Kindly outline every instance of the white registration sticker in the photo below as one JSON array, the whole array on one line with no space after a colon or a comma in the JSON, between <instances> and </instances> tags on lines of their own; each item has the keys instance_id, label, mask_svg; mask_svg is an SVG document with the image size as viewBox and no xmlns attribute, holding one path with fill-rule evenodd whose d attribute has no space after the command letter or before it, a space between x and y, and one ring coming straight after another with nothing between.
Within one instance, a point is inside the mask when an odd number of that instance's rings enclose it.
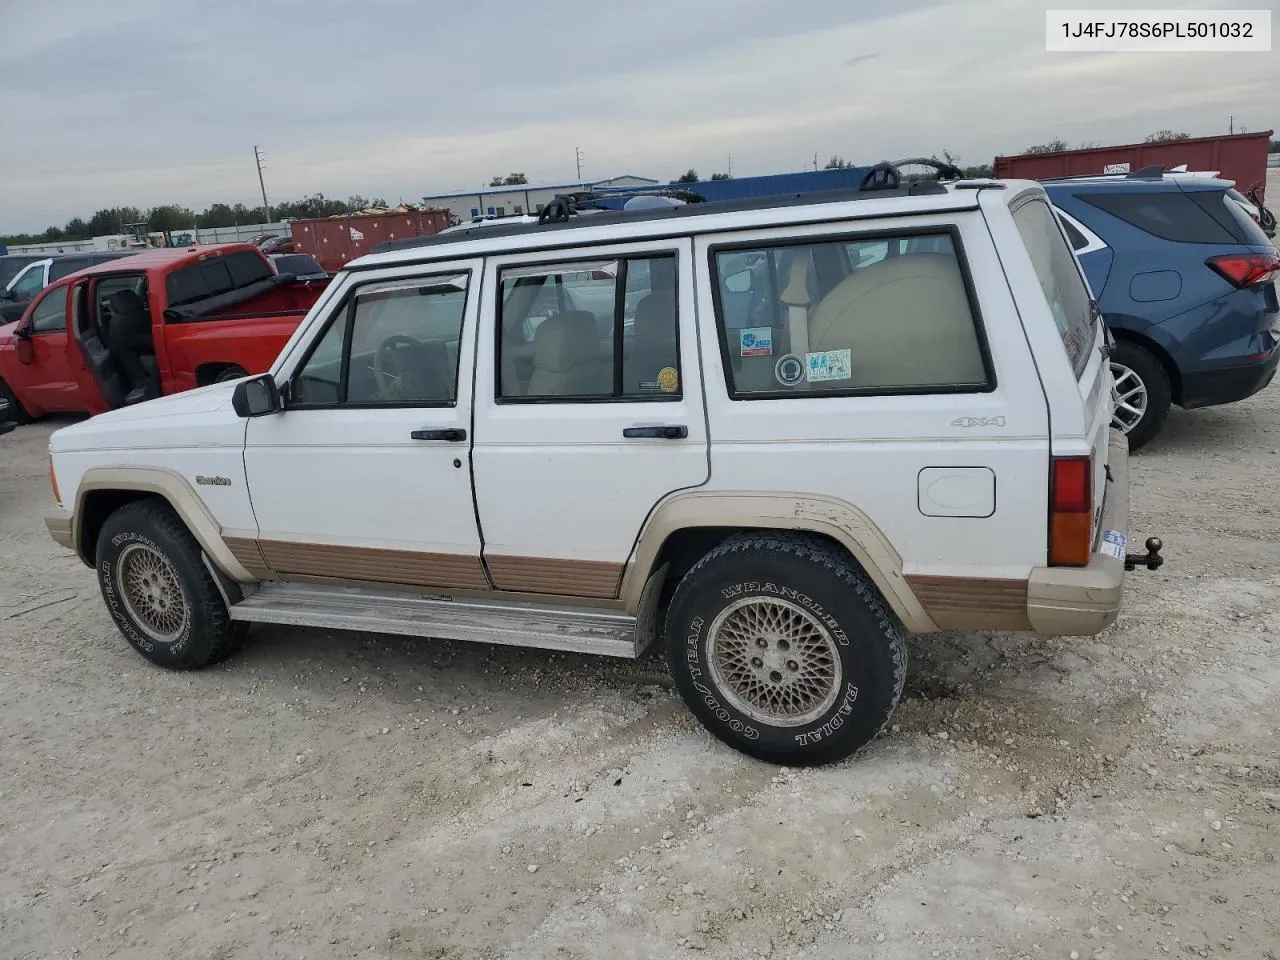
<instances>
[{"instance_id":1,"label":"white registration sticker","mask_svg":"<svg viewBox=\"0 0 1280 960\"><path fill-rule=\"evenodd\" d=\"M1124 559L1127 540L1126 533L1114 530L1105 530L1099 548L1099 553L1118 559Z\"/></svg>"}]
</instances>

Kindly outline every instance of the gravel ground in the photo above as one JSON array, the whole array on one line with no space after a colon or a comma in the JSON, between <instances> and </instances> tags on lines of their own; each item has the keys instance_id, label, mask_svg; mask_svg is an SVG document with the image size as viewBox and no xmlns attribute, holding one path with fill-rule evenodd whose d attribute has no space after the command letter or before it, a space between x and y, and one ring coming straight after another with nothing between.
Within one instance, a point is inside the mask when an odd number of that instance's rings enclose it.
<instances>
[{"instance_id":1,"label":"gravel ground","mask_svg":"<svg viewBox=\"0 0 1280 960\"><path fill-rule=\"evenodd\" d=\"M0 442L0 956L19 958L651 958L1029 958L1280 957L1280 670L1273 611L1280 600L1279 387L1242 404L1172 416L1163 436L1134 458L1132 535L1163 535L1168 563L1159 573L1133 573L1120 622L1099 638L1045 641L1021 635L951 635L913 640L907 692L892 729L853 761L820 770L790 771L748 760L711 740L684 710L659 662L622 663L528 651L260 626L247 650L222 666L187 676L152 668L129 649L106 616L91 573L49 541L39 517L47 505L46 426L23 427Z\"/></svg>"}]
</instances>

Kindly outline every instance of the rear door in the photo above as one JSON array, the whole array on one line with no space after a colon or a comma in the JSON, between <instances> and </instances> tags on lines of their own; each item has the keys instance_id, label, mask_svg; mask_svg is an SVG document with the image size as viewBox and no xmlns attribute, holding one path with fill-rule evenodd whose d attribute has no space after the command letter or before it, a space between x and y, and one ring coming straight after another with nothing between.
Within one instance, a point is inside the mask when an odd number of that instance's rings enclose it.
<instances>
[{"instance_id":1,"label":"rear door","mask_svg":"<svg viewBox=\"0 0 1280 960\"><path fill-rule=\"evenodd\" d=\"M496 590L607 598L616 596L628 556L650 510L670 492L703 484L709 476L708 440L699 369L691 242L683 239L497 257L487 260L477 364L474 463L475 491L487 566Z\"/></svg>"}]
</instances>

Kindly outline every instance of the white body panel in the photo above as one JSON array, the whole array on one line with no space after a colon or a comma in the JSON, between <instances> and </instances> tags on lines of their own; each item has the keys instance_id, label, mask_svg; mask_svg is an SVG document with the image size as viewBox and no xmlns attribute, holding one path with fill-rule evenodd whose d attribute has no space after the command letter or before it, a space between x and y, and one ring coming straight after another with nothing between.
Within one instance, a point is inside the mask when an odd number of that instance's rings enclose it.
<instances>
[{"instance_id":1,"label":"white body panel","mask_svg":"<svg viewBox=\"0 0 1280 960\"><path fill-rule=\"evenodd\" d=\"M254 531L256 526L244 470L243 453L246 422L235 415L230 404L234 383L220 383L105 413L55 432L50 442L64 505L68 507L85 473L96 467L149 467L167 469L179 474L200 496L217 522L227 531ZM231 480L231 485L199 485L197 476L222 477Z\"/></svg>"},{"instance_id":2,"label":"white body panel","mask_svg":"<svg viewBox=\"0 0 1280 960\"><path fill-rule=\"evenodd\" d=\"M677 252L677 302L683 394L680 400L498 403L495 399L498 278L502 266L557 262L561 255L543 254L490 258L485 282L476 373L476 426L473 452L477 509L480 515L486 555L625 563L648 512L668 493L704 483L708 475L708 438L699 377L698 335L694 305L694 270L689 239L656 243L573 248L565 261L607 259L610 255ZM623 438L625 427L681 424L689 433L684 439Z\"/></svg>"},{"instance_id":3,"label":"white body panel","mask_svg":"<svg viewBox=\"0 0 1280 960\"><path fill-rule=\"evenodd\" d=\"M713 440L711 489L819 491L848 501L869 516L901 554L905 574L1007 578L1025 577L1031 568L1044 563L1047 536L1048 418L1035 363L1005 286L986 225L976 211L910 219L912 229L959 227L961 243L976 285L978 307L986 331L997 387L986 393L730 400L716 335L703 335L707 400ZM917 475L925 468L986 467L996 475L996 510L986 518L927 516L919 508ZM897 218L833 227L791 227L697 238L697 260L703 263L712 244L837 236L856 239L859 233L903 227ZM699 311L714 317L710 289L701 288Z\"/></svg>"},{"instance_id":4,"label":"white body panel","mask_svg":"<svg viewBox=\"0 0 1280 960\"><path fill-rule=\"evenodd\" d=\"M428 268L395 268L349 276L329 301L335 309L344 309L345 297L358 286L383 281L469 273L471 278L459 344L458 369L468 372L459 377L458 401L453 406L372 408L294 409L248 421L244 458L261 540L405 550L479 557L480 545L472 499L467 443L411 439L414 430L457 428L471 433L470 372L472 368L480 261L458 261ZM318 337L324 325L316 322L315 333Z\"/></svg>"}]
</instances>

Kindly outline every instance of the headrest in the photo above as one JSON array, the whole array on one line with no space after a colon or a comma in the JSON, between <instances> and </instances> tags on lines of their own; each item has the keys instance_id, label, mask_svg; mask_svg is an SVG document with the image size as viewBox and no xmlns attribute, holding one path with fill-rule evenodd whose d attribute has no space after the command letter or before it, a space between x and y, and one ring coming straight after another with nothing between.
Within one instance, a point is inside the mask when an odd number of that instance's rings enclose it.
<instances>
[{"instance_id":1,"label":"headrest","mask_svg":"<svg viewBox=\"0 0 1280 960\"><path fill-rule=\"evenodd\" d=\"M544 320L537 328L534 337L534 364L537 369L556 371L566 371L582 363L599 359L600 347L596 318L592 313L585 311L567 311Z\"/></svg>"},{"instance_id":2,"label":"headrest","mask_svg":"<svg viewBox=\"0 0 1280 960\"><path fill-rule=\"evenodd\" d=\"M672 339L674 335L675 301L675 290L665 290L652 293L640 300L636 307L635 322L635 331L638 339Z\"/></svg>"},{"instance_id":3,"label":"headrest","mask_svg":"<svg viewBox=\"0 0 1280 960\"><path fill-rule=\"evenodd\" d=\"M108 301L112 314L125 314L146 311L146 304L134 290L124 289L111 294Z\"/></svg>"}]
</instances>

